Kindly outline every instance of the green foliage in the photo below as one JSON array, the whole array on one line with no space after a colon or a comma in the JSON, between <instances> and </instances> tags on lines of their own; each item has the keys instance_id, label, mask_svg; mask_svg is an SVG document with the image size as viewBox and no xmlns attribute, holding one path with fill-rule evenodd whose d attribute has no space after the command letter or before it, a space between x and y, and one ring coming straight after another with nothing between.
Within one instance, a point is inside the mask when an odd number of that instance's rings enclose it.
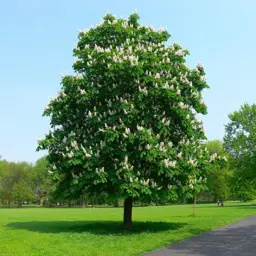
<instances>
[{"instance_id":1,"label":"green foliage","mask_svg":"<svg viewBox=\"0 0 256 256\"><path fill-rule=\"evenodd\" d=\"M242 178L239 179L238 174L239 176L239 172L236 172L236 170L232 180L232 185L231 189L234 197L239 200L244 201L250 201L256 198L256 187L255 180L246 180Z\"/></svg>"},{"instance_id":2,"label":"green foliage","mask_svg":"<svg viewBox=\"0 0 256 256\"><path fill-rule=\"evenodd\" d=\"M51 178L48 173L48 163L46 157L46 156L43 157L37 160L33 168L32 177L34 190L36 194L36 198L42 203L43 199L47 199L51 196L55 189L55 186L52 181Z\"/></svg>"},{"instance_id":3,"label":"green foliage","mask_svg":"<svg viewBox=\"0 0 256 256\"><path fill-rule=\"evenodd\" d=\"M231 181L232 173L231 171L227 169L223 169L213 168L214 169L210 170L207 181L207 185L210 193L214 198L215 201L219 199L219 200L224 201L228 199L229 199L231 191L230 190L230 185Z\"/></svg>"},{"instance_id":4,"label":"green foliage","mask_svg":"<svg viewBox=\"0 0 256 256\"><path fill-rule=\"evenodd\" d=\"M230 156L230 161L231 165L234 170L234 176L232 180L232 187L233 193L237 195L241 200L246 200L254 198L256 194L256 156L255 152L256 144L256 105L245 104L237 111L235 111L229 115L230 121L225 128L224 146L226 150Z\"/></svg>"},{"instance_id":5,"label":"green foliage","mask_svg":"<svg viewBox=\"0 0 256 256\"><path fill-rule=\"evenodd\" d=\"M229 113L230 122L226 125L225 129L224 146L226 150L231 157L232 165L237 171L239 173L240 179L256 179L256 150L255 152L256 144L256 105L244 104L239 111L236 111L230 114Z\"/></svg>"},{"instance_id":6,"label":"green foliage","mask_svg":"<svg viewBox=\"0 0 256 256\"><path fill-rule=\"evenodd\" d=\"M12 199L15 201L21 201L30 200L35 198L35 194L34 194L32 189L29 187L25 181L21 181L21 182L15 184L13 187L12 195Z\"/></svg>"},{"instance_id":7,"label":"green foliage","mask_svg":"<svg viewBox=\"0 0 256 256\"><path fill-rule=\"evenodd\" d=\"M42 157L44 158L39 159L34 166L25 162L15 163L4 160L0 161L0 201L10 204L12 202L18 202L18 206L21 206L22 201L35 200L41 201L48 198L53 191L55 187L51 179L48 174L47 167L47 162L46 157Z\"/></svg>"},{"instance_id":8,"label":"green foliage","mask_svg":"<svg viewBox=\"0 0 256 256\"><path fill-rule=\"evenodd\" d=\"M54 180L58 181L57 191L66 197L78 198L85 193L105 192L109 195L125 198L129 197L138 198L175 198L179 195L188 196L195 190L200 188L200 181L204 180L204 172L218 156L210 156L201 142L206 138L201 123L196 117L197 113L206 114L207 110L202 98L202 91L208 86L205 80L205 73L201 64L194 69L188 68L184 60L189 51L182 49L179 44L166 45L169 35L164 29L155 30L151 27L139 25L139 16L135 14L131 15L128 20L118 19L108 13L100 25L89 30L81 31L78 36L79 42L74 50L75 62L73 66L76 76L67 75L63 78L61 90L45 109L44 115L50 117L52 130L39 143L38 150L48 150L48 157L50 172Z\"/></svg>"},{"instance_id":9,"label":"green foliage","mask_svg":"<svg viewBox=\"0 0 256 256\"><path fill-rule=\"evenodd\" d=\"M217 140L211 140L213 141L208 141L206 144L206 146L208 150L209 153L212 154L217 153L219 155L223 155L224 153L224 151L223 146L221 141Z\"/></svg>"},{"instance_id":10,"label":"green foliage","mask_svg":"<svg viewBox=\"0 0 256 256\"><path fill-rule=\"evenodd\" d=\"M31 172L32 166L27 163L23 162L19 163L8 163L7 161L3 161L1 165L1 169L0 190L0 199L9 203L12 201L22 197L22 195L30 195L28 191L30 190L31 194L31 178L30 174ZM29 196L29 198L24 197L21 199L25 200L31 198L31 196Z\"/></svg>"},{"instance_id":11,"label":"green foliage","mask_svg":"<svg viewBox=\"0 0 256 256\"><path fill-rule=\"evenodd\" d=\"M215 163L214 167L207 172L207 187L208 193L207 191L208 196L213 197L214 201L219 200L224 201L228 199L231 193L230 188L231 180L233 173L229 168L229 158L223 147L223 145L221 141L217 140L212 140L214 141L209 141L205 144L210 154L214 154L216 153L227 160L224 164Z\"/></svg>"}]
</instances>

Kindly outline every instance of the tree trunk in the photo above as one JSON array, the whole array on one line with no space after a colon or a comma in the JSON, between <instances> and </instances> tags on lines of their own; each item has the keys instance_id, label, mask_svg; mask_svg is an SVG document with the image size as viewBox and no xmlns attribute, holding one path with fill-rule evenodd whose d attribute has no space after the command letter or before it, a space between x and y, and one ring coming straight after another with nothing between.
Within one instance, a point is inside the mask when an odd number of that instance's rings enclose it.
<instances>
[{"instance_id":1,"label":"tree trunk","mask_svg":"<svg viewBox=\"0 0 256 256\"><path fill-rule=\"evenodd\" d=\"M129 230L130 229L132 228L132 203L133 199L130 197L128 198L126 198L124 202L124 211L123 222L125 229Z\"/></svg>"},{"instance_id":2,"label":"tree trunk","mask_svg":"<svg viewBox=\"0 0 256 256\"><path fill-rule=\"evenodd\" d=\"M114 203L114 207L119 207L119 200L115 200Z\"/></svg>"},{"instance_id":3,"label":"tree trunk","mask_svg":"<svg viewBox=\"0 0 256 256\"><path fill-rule=\"evenodd\" d=\"M85 197L86 196L82 195L82 208L85 208Z\"/></svg>"},{"instance_id":4,"label":"tree trunk","mask_svg":"<svg viewBox=\"0 0 256 256\"><path fill-rule=\"evenodd\" d=\"M85 199L86 208L88 208L88 196L86 194Z\"/></svg>"},{"instance_id":5,"label":"tree trunk","mask_svg":"<svg viewBox=\"0 0 256 256\"><path fill-rule=\"evenodd\" d=\"M22 203L19 199L17 207L20 208L22 207Z\"/></svg>"},{"instance_id":6,"label":"tree trunk","mask_svg":"<svg viewBox=\"0 0 256 256\"><path fill-rule=\"evenodd\" d=\"M194 195L193 209L193 211L192 216L196 216L196 195Z\"/></svg>"}]
</instances>

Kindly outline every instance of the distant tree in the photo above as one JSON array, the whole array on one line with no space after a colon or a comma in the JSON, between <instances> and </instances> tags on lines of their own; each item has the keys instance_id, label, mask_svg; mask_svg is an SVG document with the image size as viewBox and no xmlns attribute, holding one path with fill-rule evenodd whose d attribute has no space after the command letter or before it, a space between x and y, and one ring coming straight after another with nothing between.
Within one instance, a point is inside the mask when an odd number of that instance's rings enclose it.
<instances>
[{"instance_id":1,"label":"distant tree","mask_svg":"<svg viewBox=\"0 0 256 256\"><path fill-rule=\"evenodd\" d=\"M47 200L55 190L55 186L52 181L51 177L49 176L48 169L48 163L46 157L47 156L44 156L36 161L35 165L33 167L32 172L32 176L33 188L35 192L36 196L36 198L38 201L40 205L42 205L44 199Z\"/></svg>"},{"instance_id":2,"label":"distant tree","mask_svg":"<svg viewBox=\"0 0 256 256\"><path fill-rule=\"evenodd\" d=\"M155 31L152 27L142 26L138 23L139 19L138 14L132 14L127 20L117 19L109 13L98 27L79 32L79 41L74 51L76 59L74 64L75 76L65 76L62 81L62 88L57 97L51 101L45 110L44 115L50 116L52 130L39 144L38 149L47 149L49 153L47 158L49 162L53 179L60 181L56 189L62 194L78 198L84 193L105 192L110 195L124 199L124 224L127 229L132 227L132 203L135 198L154 198L159 197L173 199L181 195L192 195L195 180L199 180L211 163L209 163L210 156L201 143L206 138L201 123L196 117L197 113L206 114L207 110L202 98L202 91L208 86L205 80L205 73L201 64L194 69L188 68L185 62L185 56L189 53L177 44L167 46L166 42L170 36L167 31L162 29ZM212 155L211 160L216 159L217 155Z\"/></svg>"},{"instance_id":3,"label":"distant tree","mask_svg":"<svg viewBox=\"0 0 256 256\"><path fill-rule=\"evenodd\" d=\"M0 192L1 200L3 201L7 201L9 208L12 201L18 201L18 207L20 207L22 202L22 200L27 200L33 198L30 196L21 198L21 196L20 195L18 199L18 194L21 195L30 194L26 192L30 190L31 194L32 192L31 176L31 172L32 166L31 165L25 162L17 163L9 162L11 163L5 162L5 164L1 167L3 168L1 173L2 173L0 181Z\"/></svg>"},{"instance_id":4,"label":"distant tree","mask_svg":"<svg viewBox=\"0 0 256 256\"><path fill-rule=\"evenodd\" d=\"M230 197L231 191L231 186L232 171L229 170L224 168L223 169L215 168L214 168L209 172L207 185L210 193L213 196L215 203L217 199L218 200L224 201L228 199Z\"/></svg>"},{"instance_id":5,"label":"distant tree","mask_svg":"<svg viewBox=\"0 0 256 256\"><path fill-rule=\"evenodd\" d=\"M206 144L207 149L211 155L212 154L217 153L219 155L226 155L224 151L223 144L220 140L214 140L210 141L207 141Z\"/></svg>"},{"instance_id":6,"label":"distant tree","mask_svg":"<svg viewBox=\"0 0 256 256\"><path fill-rule=\"evenodd\" d=\"M17 183L13 186L12 195L12 199L18 203L18 208L22 207L22 202L25 201L35 199L35 195L31 187L27 184L26 180L24 180Z\"/></svg>"},{"instance_id":7,"label":"distant tree","mask_svg":"<svg viewBox=\"0 0 256 256\"><path fill-rule=\"evenodd\" d=\"M256 180L256 105L245 104L237 111L235 111L229 115L230 122L225 126L225 130L224 145L225 149L229 154L231 156L232 164L239 173L240 179Z\"/></svg>"},{"instance_id":8,"label":"distant tree","mask_svg":"<svg viewBox=\"0 0 256 256\"><path fill-rule=\"evenodd\" d=\"M227 163L224 167L219 165L217 162L212 169L208 171L207 180L207 185L209 194L214 197L214 201L219 200L224 201L228 199L230 195L231 191L231 180L233 172L230 169L229 162L227 162ZM209 141L205 144L210 154L212 154L217 153L219 156L224 157L228 160L229 158L223 147L223 143L221 141L217 140L212 140L214 141Z\"/></svg>"},{"instance_id":9,"label":"distant tree","mask_svg":"<svg viewBox=\"0 0 256 256\"><path fill-rule=\"evenodd\" d=\"M233 194L233 198L234 196L236 200L237 199L241 201L247 201L254 200L256 197L256 188L255 181L253 180L247 180L241 179L240 182L236 172L232 180L232 185L231 190Z\"/></svg>"},{"instance_id":10,"label":"distant tree","mask_svg":"<svg viewBox=\"0 0 256 256\"><path fill-rule=\"evenodd\" d=\"M234 170L234 176L232 182L233 192L242 198L252 198L255 196L256 186L256 104L250 105L246 103L237 111L235 111L228 116L230 120L225 129L224 146L225 150L229 153L231 165Z\"/></svg>"},{"instance_id":11,"label":"distant tree","mask_svg":"<svg viewBox=\"0 0 256 256\"><path fill-rule=\"evenodd\" d=\"M9 206L10 206L11 200L11 193L13 185L12 184L12 180L7 177L7 170L8 162L4 160L5 161L0 161L0 200L3 202L7 201Z\"/></svg>"}]
</instances>

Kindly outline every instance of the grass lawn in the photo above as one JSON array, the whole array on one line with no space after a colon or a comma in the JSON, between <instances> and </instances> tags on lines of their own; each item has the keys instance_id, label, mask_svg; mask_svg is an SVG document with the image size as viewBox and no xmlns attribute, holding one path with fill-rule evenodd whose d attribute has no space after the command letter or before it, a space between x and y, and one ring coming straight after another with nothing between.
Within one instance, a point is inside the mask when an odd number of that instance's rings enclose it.
<instances>
[{"instance_id":1,"label":"grass lawn","mask_svg":"<svg viewBox=\"0 0 256 256\"><path fill-rule=\"evenodd\" d=\"M192 211L192 205L149 207L138 207L133 209L134 232L124 232L120 224L123 212L121 208L90 208L86 209L54 208L48 208L0 209L0 256L14 256L33 255L38 256L55 255L53 256L74 255L80 256L87 255L105 255L118 256L138 255L147 252L201 233L235 221L256 213L256 206L251 203L246 204L238 203L230 203L223 207L218 207L214 204L200 205L197 208L197 217L189 217Z\"/></svg>"}]
</instances>

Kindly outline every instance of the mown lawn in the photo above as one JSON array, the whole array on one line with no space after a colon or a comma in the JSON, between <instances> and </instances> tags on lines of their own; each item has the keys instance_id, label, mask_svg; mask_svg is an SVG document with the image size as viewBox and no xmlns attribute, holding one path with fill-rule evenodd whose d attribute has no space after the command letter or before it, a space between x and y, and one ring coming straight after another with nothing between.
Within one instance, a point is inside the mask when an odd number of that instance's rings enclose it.
<instances>
[{"instance_id":1,"label":"mown lawn","mask_svg":"<svg viewBox=\"0 0 256 256\"><path fill-rule=\"evenodd\" d=\"M88 208L90 209L48 208L0 209L0 255L16 256L29 255L41 256L52 255L56 256L71 255L81 256L86 255L109 255L113 256L118 255L138 255L164 246L235 221L256 213L256 205L251 203L246 204L238 203L231 203L223 207L217 207L215 204L199 205L197 209L197 217L188 217L192 211L192 205L149 207L137 207L133 209L134 229L131 233L123 230L120 224L122 217L122 208Z\"/></svg>"}]
</instances>

